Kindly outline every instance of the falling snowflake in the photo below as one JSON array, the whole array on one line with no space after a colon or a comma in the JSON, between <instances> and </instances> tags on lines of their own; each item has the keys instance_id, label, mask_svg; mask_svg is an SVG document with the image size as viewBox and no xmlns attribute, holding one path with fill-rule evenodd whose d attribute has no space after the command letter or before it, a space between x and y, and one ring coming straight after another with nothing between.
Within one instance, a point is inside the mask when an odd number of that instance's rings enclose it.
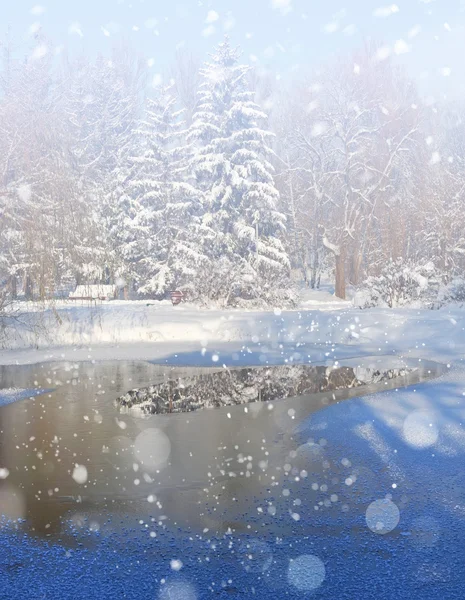
<instances>
[{"instance_id":1,"label":"falling snowflake","mask_svg":"<svg viewBox=\"0 0 465 600\"><path fill-rule=\"evenodd\" d=\"M202 36L204 37L208 37L214 34L215 32L215 28L213 25L209 25L209 26L203 29L202 32Z\"/></svg>"},{"instance_id":2,"label":"falling snowflake","mask_svg":"<svg viewBox=\"0 0 465 600\"><path fill-rule=\"evenodd\" d=\"M384 535L394 530L397 526L400 520L400 511L396 504L387 498L374 501L368 507L366 511L366 521L367 525L372 532L382 535Z\"/></svg>"},{"instance_id":3,"label":"falling snowflake","mask_svg":"<svg viewBox=\"0 0 465 600\"><path fill-rule=\"evenodd\" d=\"M311 132L312 137L317 137L323 134L327 130L327 126L326 123L322 122L318 122L313 125Z\"/></svg>"},{"instance_id":4,"label":"falling snowflake","mask_svg":"<svg viewBox=\"0 0 465 600\"><path fill-rule=\"evenodd\" d=\"M296 588L301 592L310 592L320 587L324 580L326 575L326 570L323 562L317 556L311 555L302 555L294 559L291 559L288 570L287 576L289 584Z\"/></svg>"},{"instance_id":5,"label":"falling snowflake","mask_svg":"<svg viewBox=\"0 0 465 600\"><path fill-rule=\"evenodd\" d=\"M394 47L394 53L398 55L407 53L409 52L411 48L404 40L400 39L395 42Z\"/></svg>"},{"instance_id":6,"label":"falling snowflake","mask_svg":"<svg viewBox=\"0 0 465 600\"><path fill-rule=\"evenodd\" d=\"M76 465L74 469L72 474L72 478L79 484L84 484L87 482L88 476L87 468L85 466L81 465Z\"/></svg>"},{"instance_id":7,"label":"falling snowflake","mask_svg":"<svg viewBox=\"0 0 465 600\"><path fill-rule=\"evenodd\" d=\"M324 32L329 34L334 33L339 29L339 25L338 22L334 21L327 23L323 28L323 30Z\"/></svg>"},{"instance_id":8,"label":"falling snowflake","mask_svg":"<svg viewBox=\"0 0 465 600\"><path fill-rule=\"evenodd\" d=\"M219 18L219 14L214 10L210 10L207 15L205 22L208 24L216 22Z\"/></svg>"},{"instance_id":9,"label":"falling snowflake","mask_svg":"<svg viewBox=\"0 0 465 600\"><path fill-rule=\"evenodd\" d=\"M395 4L390 4L392 5L381 7L380 7L374 10L373 14L376 18L377 17L383 18L388 17L398 12L399 12L399 7Z\"/></svg>"},{"instance_id":10,"label":"falling snowflake","mask_svg":"<svg viewBox=\"0 0 465 600\"><path fill-rule=\"evenodd\" d=\"M289 13L292 9L291 0L271 0L271 5L273 9L278 11L282 13L281 14L285 15Z\"/></svg>"},{"instance_id":11,"label":"falling snowflake","mask_svg":"<svg viewBox=\"0 0 465 600\"><path fill-rule=\"evenodd\" d=\"M411 39L417 36L421 31L421 26L419 25L414 25L416 26L412 27L408 33L408 38Z\"/></svg>"},{"instance_id":12,"label":"falling snowflake","mask_svg":"<svg viewBox=\"0 0 465 600\"><path fill-rule=\"evenodd\" d=\"M68 29L68 33L71 35L77 35L80 37L84 37L84 35L82 31L81 26L79 22L75 22L70 25Z\"/></svg>"},{"instance_id":13,"label":"falling snowflake","mask_svg":"<svg viewBox=\"0 0 465 600\"><path fill-rule=\"evenodd\" d=\"M174 559L170 561L170 566L172 570L177 571L181 570L181 569L183 566L182 560Z\"/></svg>"},{"instance_id":14,"label":"falling snowflake","mask_svg":"<svg viewBox=\"0 0 465 600\"><path fill-rule=\"evenodd\" d=\"M46 8L40 5L36 5L32 7L30 11L30 14L34 16L38 16L42 15L45 12Z\"/></svg>"},{"instance_id":15,"label":"falling snowflake","mask_svg":"<svg viewBox=\"0 0 465 600\"><path fill-rule=\"evenodd\" d=\"M27 203L31 199L32 191L31 186L28 184L23 184L23 185L17 187L17 193L19 197L23 202Z\"/></svg>"},{"instance_id":16,"label":"falling snowflake","mask_svg":"<svg viewBox=\"0 0 465 600\"><path fill-rule=\"evenodd\" d=\"M383 46L379 48L378 49L376 53L376 58L378 61L382 61L387 59L391 54L391 49L387 46Z\"/></svg>"}]
</instances>

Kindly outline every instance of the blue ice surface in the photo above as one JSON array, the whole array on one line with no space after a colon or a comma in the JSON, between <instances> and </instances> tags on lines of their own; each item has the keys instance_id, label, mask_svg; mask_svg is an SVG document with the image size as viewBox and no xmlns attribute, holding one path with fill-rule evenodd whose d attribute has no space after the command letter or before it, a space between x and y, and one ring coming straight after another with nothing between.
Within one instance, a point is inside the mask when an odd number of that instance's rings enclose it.
<instances>
[{"instance_id":1,"label":"blue ice surface","mask_svg":"<svg viewBox=\"0 0 465 600\"><path fill-rule=\"evenodd\" d=\"M461 383L429 383L415 386L416 394L442 411L449 428L448 451L440 452L431 447L417 448L405 444L398 432L379 417L379 410L391 401L394 413L412 400L402 392L377 395L371 402L358 398L336 404L313 414L298 426L296 434L303 445L310 439L326 438L325 457L338 465L345 456L353 463L347 474L357 467L357 481L351 488L350 511L344 513L337 507L316 513L311 498L311 469L308 478L297 483L289 481L290 498L300 497L300 521L294 523L285 512L273 518L283 523L283 535L277 538L266 529L267 518L257 513L253 497L245 520L254 526L250 533L237 532L215 539L207 534L186 531L170 526L150 539L146 528L136 521L121 534L89 534L95 542L92 548L77 539L82 544L73 549L31 538L18 532L0 531L0 598L5 599L37 599L78 600L83 599L191 600L207 598L310 599L353 600L463 600L465 596L465 472L464 467L465 447L457 432L465 407ZM326 573L324 580L314 591L300 591L288 581L290 559L312 554L324 562ZM400 522L392 532L382 535L374 533L366 525L365 510L369 503L389 494L400 510ZM426 517L437 523L438 529L433 536L415 534L417 519ZM356 434L356 425L369 424L376 430L378 447ZM258 538L267 550L254 556L249 572L243 567L248 563L244 544L255 545ZM182 560L183 568L175 572L169 565L172 559ZM395 460L386 460L384 449L395 454ZM115 519L106 514L101 519ZM308 574L302 573L302 583Z\"/></svg>"},{"instance_id":2,"label":"blue ice surface","mask_svg":"<svg viewBox=\"0 0 465 600\"><path fill-rule=\"evenodd\" d=\"M153 542L152 549L147 549L127 540L126 547L117 549L110 543L102 543L98 548L68 551L58 546L46 547L44 543L34 543L25 538L1 536L2 549L1 572L1 597L7 599L31 599L41 598L67 600L124 598L131 599L174 598L180 600L193 600L197 598L248 598L271 599L290 598L367 599L463 599L463 577L464 561L460 537L463 527L455 532L456 548L443 548L442 559L439 564L435 552L426 552L412 556L407 537L363 535L356 541L348 530L337 535L309 538L294 536L277 545L270 540L273 562L266 572L247 572L233 556L226 540L218 540L215 551L211 551L206 543L192 542L171 537ZM321 586L312 593L298 591L287 580L289 560L307 554L318 555L325 564L326 577ZM173 557L182 559L184 565L178 573L169 566ZM186 593L169 593L174 582L183 582Z\"/></svg>"},{"instance_id":3,"label":"blue ice surface","mask_svg":"<svg viewBox=\"0 0 465 600\"><path fill-rule=\"evenodd\" d=\"M44 394L49 393L54 390L48 389L40 389L34 388L32 389L26 389L10 390L0 389L0 406L4 406L18 401L30 398Z\"/></svg>"},{"instance_id":4,"label":"blue ice surface","mask_svg":"<svg viewBox=\"0 0 465 600\"><path fill-rule=\"evenodd\" d=\"M92 549L84 547L70 550L58 545L49 546L18 534L0 534L2 553L0 561L1 599L34 599L41 598L63 600L126 598L136 600L153 598L187 600L214 598L302 599L306 598L384 600L398 599L452 600L464 598L465 558L463 548L465 529L463 517L432 507L427 513L435 516L442 528L439 543L435 548L414 549L407 534L412 519L420 513L413 502L402 511L401 523L397 532L383 536L372 533L361 518L345 527L343 516L336 520L319 517L320 534L311 536L299 534L299 523L292 533L278 541L267 535L265 528L260 537L269 547L273 562L261 573L262 557L258 556L258 567L248 572L244 569L244 545L249 541L253 545L258 535L226 536L216 540L204 535L202 540L179 531L169 532L147 542L147 530L135 523L123 538L102 540ZM290 559L309 554L319 557L325 565L326 578L314 593L300 592L287 581ZM182 560L183 568L177 572L172 570L169 563L172 559ZM314 514L301 511L303 519L315 519Z\"/></svg>"},{"instance_id":5,"label":"blue ice surface","mask_svg":"<svg viewBox=\"0 0 465 600\"><path fill-rule=\"evenodd\" d=\"M228 367L241 366L258 366L292 364L319 364L332 363L336 360L351 358L360 358L380 355L379 347L358 349L354 353L354 347L350 345L323 343L319 344L297 343L282 343L273 348L259 343L252 343L237 347L235 351L231 351L230 345L226 343L207 348L203 351L198 350L182 351L168 354L162 358L158 358L150 361L154 364L165 364L173 366L183 366L220 367L224 364ZM389 354L395 357L398 353L393 350L383 350L383 355Z\"/></svg>"}]
</instances>

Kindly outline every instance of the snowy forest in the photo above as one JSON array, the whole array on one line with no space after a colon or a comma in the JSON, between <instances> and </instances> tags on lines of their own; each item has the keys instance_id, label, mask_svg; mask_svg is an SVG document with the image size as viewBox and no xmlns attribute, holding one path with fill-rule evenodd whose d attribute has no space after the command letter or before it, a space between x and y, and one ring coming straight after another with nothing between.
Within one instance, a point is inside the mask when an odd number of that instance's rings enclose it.
<instances>
[{"instance_id":1,"label":"snowy forest","mask_svg":"<svg viewBox=\"0 0 465 600\"><path fill-rule=\"evenodd\" d=\"M72 59L55 55L47 38L39 33L28 56L18 60L11 40L3 40L0 80L0 285L10 298L51 299L63 296L80 284L113 283L128 297L163 299L173 289L181 290L191 301L235 306L293 304L297 286L318 287L322 274L333 279L337 296L345 299L348 288L369 290L367 304L388 293L384 282L401 278L400 288L418 287L414 294L454 293L465 268L465 105L424 100L404 70L379 52L379 46L371 42L351 56L339 57L315 69L281 78L274 72L244 64L240 49L225 37L203 64L186 51L178 51L168 73L153 75L153 65L123 44L115 46L112 55ZM390 306L402 303L400 298L385 299Z\"/></svg>"}]
</instances>

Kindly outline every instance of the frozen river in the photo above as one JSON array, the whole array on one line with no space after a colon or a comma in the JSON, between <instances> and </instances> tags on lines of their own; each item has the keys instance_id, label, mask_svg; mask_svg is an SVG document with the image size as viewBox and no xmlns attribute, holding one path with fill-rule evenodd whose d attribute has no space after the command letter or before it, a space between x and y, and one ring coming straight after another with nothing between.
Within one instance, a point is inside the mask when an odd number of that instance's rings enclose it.
<instances>
[{"instance_id":1,"label":"frozen river","mask_svg":"<svg viewBox=\"0 0 465 600\"><path fill-rule=\"evenodd\" d=\"M363 359L363 366L382 369L416 366L406 377L352 389L185 413L143 416L119 411L113 400L130 389L194 374L196 369L153 365L147 362L56 363L2 367L0 396L5 404L0 409L0 508L6 518L0 534L3 549L2 578L14 597L25 597L34 588L34 597L59 598L87 597L170 598L193 600L219 593L219 597L319 597L408 598L422 589L422 598L460 598L463 564L457 538L465 532L459 422L463 412L458 386L426 380L439 376L446 370L439 364L380 357ZM443 412L430 411L431 398ZM79 581L79 594L71 582Z\"/></svg>"}]
</instances>

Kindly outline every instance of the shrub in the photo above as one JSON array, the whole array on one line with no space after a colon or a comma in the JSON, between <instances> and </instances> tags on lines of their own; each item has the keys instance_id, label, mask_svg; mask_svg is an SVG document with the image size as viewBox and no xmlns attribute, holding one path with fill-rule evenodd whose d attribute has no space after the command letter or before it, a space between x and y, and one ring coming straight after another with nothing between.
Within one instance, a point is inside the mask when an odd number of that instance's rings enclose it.
<instances>
[{"instance_id":1,"label":"shrub","mask_svg":"<svg viewBox=\"0 0 465 600\"><path fill-rule=\"evenodd\" d=\"M353 303L361 308L367 308L377 306L386 306L391 308L411 305L432 307L438 293L440 280L434 266L431 262L421 265L399 258L388 263L383 269L380 275L376 277L372 276L367 279L355 295Z\"/></svg>"},{"instance_id":2,"label":"shrub","mask_svg":"<svg viewBox=\"0 0 465 600\"><path fill-rule=\"evenodd\" d=\"M437 300L438 307L448 304L453 303L465 303L465 279L457 277L453 279L450 283L440 289Z\"/></svg>"}]
</instances>

